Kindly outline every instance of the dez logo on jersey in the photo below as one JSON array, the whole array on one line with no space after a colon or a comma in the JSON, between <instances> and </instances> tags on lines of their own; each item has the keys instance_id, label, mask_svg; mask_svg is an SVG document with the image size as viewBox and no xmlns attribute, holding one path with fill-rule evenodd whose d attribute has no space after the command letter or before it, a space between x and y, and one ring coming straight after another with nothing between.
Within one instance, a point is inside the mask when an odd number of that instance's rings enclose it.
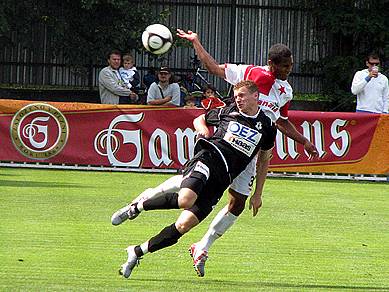
<instances>
[{"instance_id":1,"label":"dez logo on jersey","mask_svg":"<svg viewBox=\"0 0 389 292\"><path fill-rule=\"evenodd\" d=\"M234 121L230 121L228 127L227 131L223 139L229 143L233 147L248 156L251 156L253 152L258 144L261 138L262 134L256 130L246 126Z\"/></svg>"}]
</instances>

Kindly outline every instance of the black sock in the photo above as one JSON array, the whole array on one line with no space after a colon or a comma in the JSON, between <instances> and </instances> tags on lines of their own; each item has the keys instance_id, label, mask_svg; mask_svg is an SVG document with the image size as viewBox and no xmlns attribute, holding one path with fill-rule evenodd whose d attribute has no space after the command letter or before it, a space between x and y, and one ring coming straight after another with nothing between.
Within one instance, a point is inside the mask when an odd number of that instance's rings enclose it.
<instances>
[{"instance_id":1,"label":"black sock","mask_svg":"<svg viewBox=\"0 0 389 292\"><path fill-rule=\"evenodd\" d=\"M144 255L144 254L140 246L138 245L136 246L135 246L134 250L137 257L140 257Z\"/></svg>"},{"instance_id":2,"label":"black sock","mask_svg":"<svg viewBox=\"0 0 389 292\"><path fill-rule=\"evenodd\" d=\"M148 251L152 253L156 251L175 244L182 235L176 228L174 222L173 224L164 228L160 233L153 237L149 240Z\"/></svg>"},{"instance_id":3,"label":"black sock","mask_svg":"<svg viewBox=\"0 0 389 292\"><path fill-rule=\"evenodd\" d=\"M178 193L167 193L160 197L150 199L143 202L143 208L146 212L148 210L165 209L179 209L178 204Z\"/></svg>"},{"instance_id":4,"label":"black sock","mask_svg":"<svg viewBox=\"0 0 389 292\"><path fill-rule=\"evenodd\" d=\"M137 206L138 206L138 202L135 202L134 204L134 208L137 213L141 213L140 212Z\"/></svg>"}]
</instances>

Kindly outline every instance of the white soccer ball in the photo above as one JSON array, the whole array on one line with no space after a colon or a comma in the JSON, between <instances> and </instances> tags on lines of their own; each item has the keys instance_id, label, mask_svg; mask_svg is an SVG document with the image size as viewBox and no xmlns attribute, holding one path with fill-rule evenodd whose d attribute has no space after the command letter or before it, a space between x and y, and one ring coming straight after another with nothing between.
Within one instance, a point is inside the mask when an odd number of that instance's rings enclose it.
<instances>
[{"instance_id":1,"label":"white soccer ball","mask_svg":"<svg viewBox=\"0 0 389 292\"><path fill-rule=\"evenodd\" d=\"M152 24L146 28L142 35L142 42L145 49L154 54L158 55L166 53L170 48L173 42L173 37L169 29L165 26L161 24Z\"/></svg>"}]
</instances>

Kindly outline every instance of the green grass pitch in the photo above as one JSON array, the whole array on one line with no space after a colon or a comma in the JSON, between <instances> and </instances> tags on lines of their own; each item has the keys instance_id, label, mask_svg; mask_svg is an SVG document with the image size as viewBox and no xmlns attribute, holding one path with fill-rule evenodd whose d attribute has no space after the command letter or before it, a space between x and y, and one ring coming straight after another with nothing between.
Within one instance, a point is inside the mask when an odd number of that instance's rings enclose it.
<instances>
[{"instance_id":1,"label":"green grass pitch","mask_svg":"<svg viewBox=\"0 0 389 292\"><path fill-rule=\"evenodd\" d=\"M235 291L389 291L389 183L377 183L327 181L292 179L268 179L265 186L264 203L259 215L254 219L248 209L243 213L232 229L216 242L210 251L205 278L198 278L195 273L187 249L191 243L200 239L214 215L226 202L225 196L215 210L203 223L181 238L178 244L155 253L146 255L133 272L131 279L125 280L118 275L118 268L126 259L125 247L143 242L166 226L174 222L179 210L146 212L134 221L115 227L110 224L110 215L147 187L154 186L166 179L168 175L149 174L0 168L0 291Z\"/></svg>"}]
</instances>

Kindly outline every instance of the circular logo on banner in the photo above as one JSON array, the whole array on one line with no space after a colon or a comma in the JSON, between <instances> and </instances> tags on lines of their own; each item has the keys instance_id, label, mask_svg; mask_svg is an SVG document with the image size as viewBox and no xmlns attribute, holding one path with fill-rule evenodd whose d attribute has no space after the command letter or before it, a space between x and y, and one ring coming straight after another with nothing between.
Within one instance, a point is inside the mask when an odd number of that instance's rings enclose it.
<instances>
[{"instance_id":1,"label":"circular logo on banner","mask_svg":"<svg viewBox=\"0 0 389 292\"><path fill-rule=\"evenodd\" d=\"M26 106L19 110L14 116L11 123L10 129L12 141L17 150L23 155L28 158L41 160L50 158L58 154L63 148L67 142L69 129L67 121L64 115L56 108L48 104L39 103L35 103Z\"/></svg>"}]
</instances>

